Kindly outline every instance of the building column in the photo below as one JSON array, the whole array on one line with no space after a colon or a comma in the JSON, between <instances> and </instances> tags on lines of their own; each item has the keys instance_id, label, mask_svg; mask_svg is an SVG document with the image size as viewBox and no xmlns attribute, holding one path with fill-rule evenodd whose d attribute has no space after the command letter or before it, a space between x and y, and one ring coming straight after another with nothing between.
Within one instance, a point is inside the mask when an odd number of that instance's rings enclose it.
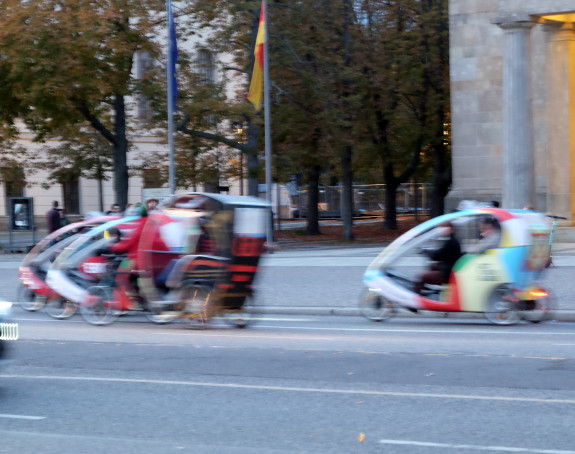
<instances>
[{"instance_id":1,"label":"building column","mask_svg":"<svg viewBox=\"0 0 575 454\"><path fill-rule=\"evenodd\" d=\"M544 25L547 41L546 64L547 120L547 209L549 213L566 217L572 222L575 218L575 63L575 29L573 23L549 22Z\"/></svg>"},{"instance_id":2,"label":"building column","mask_svg":"<svg viewBox=\"0 0 575 454\"><path fill-rule=\"evenodd\" d=\"M501 18L493 22L504 31L503 70L503 193L502 207L508 209L522 208L526 205L533 205L535 201L535 180L532 123L531 89L530 74L531 70L530 59L530 32L535 23L528 19L506 18Z\"/></svg>"}]
</instances>

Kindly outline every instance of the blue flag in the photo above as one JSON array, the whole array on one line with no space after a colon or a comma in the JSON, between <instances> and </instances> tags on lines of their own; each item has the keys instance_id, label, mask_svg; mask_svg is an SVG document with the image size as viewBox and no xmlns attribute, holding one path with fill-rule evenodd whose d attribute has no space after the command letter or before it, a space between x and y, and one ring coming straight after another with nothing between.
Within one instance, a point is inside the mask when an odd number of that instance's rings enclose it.
<instances>
[{"instance_id":1,"label":"blue flag","mask_svg":"<svg viewBox=\"0 0 575 454\"><path fill-rule=\"evenodd\" d=\"M173 110L176 111L176 100L178 95L178 91L176 75L176 65L178 58L177 39L174 19L171 2L169 0L168 7L169 14L168 15L169 39L169 52L170 60L168 63L168 72L167 77L172 79L172 89L171 93Z\"/></svg>"}]
</instances>

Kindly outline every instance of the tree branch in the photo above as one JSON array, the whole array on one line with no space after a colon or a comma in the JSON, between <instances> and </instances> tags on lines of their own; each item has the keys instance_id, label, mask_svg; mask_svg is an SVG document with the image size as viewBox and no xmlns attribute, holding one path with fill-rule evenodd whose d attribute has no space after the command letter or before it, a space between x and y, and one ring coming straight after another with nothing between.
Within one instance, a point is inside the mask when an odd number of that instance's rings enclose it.
<instances>
[{"instance_id":1,"label":"tree branch","mask_svg":"<svg viewBox=\"0 0 575 454\"><path fill-rule=\"evenodd\" d=\"M113 145L117 145L117 137L96 118L92 113L85 103L81 103L77 108L84 118L90 123L93 128L97 131L109 142Z\"/></svg>"}]
</instances>

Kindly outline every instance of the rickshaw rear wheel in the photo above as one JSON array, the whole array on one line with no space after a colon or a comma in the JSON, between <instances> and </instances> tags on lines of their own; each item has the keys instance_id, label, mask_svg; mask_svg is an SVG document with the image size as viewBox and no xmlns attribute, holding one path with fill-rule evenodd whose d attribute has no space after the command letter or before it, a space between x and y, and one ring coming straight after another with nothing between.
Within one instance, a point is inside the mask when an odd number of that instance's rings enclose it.
<instances>
[{"instance_id":1,"label":"rickshaw rear wheel","mask_svg":"<svg viewBox=\"0 0 575 454\"><path fill-rule=\"evenodd\" d=\"M114 308L113 299L113 288L106 286L92 286L87 289L88 293L93 297L97 297L96 301L89 304L83 303L80 307L81 314L85 321L93 325L101 326L103 325L107 325L115 321L119 316L120 312Z\"/></svg>"},{"instance_id":2,"label":"rickshaw rear wheel","mask_svg":"<svg viewBox=\"0 0 575 454\"><path fill-rule=\"evenodd\" d=\"M77 306L74 302L67 300L63 298L57 298L50 301L46 304L46 310L47 314L53 318L58 319L67 319L73 316L77 311Z\"/></svg>"},{"instance_id":3,"label":"rickshaw rear wheel","mask_svg":"<svg viewBox=\"0 0 575 454\"><path fill-rule=\"evenodd\" d=\"M191 282L189 283L184 282L181 291L181 300L183 304L184 317L188 322L188 327L192 329L201 329L205 327L205 324L212 315L211 300L213 290L211 286Z\"/></svg>"},{"instance_id":4,"label":"rickshaw rear wheel","mask_svg":"<svg viewBox=\"0 0 575 454\"><path fill-rule=\"evenodd\" d=\"M27 311L33 312L38 310L45 306L45 297L37 294L27 287L21 284L20 284L16 295L17 301L21 308Z\"/></svg>"},{"instance_id":5,"label":"rickshaw rear wheel","mask_svg":"<svg viewBox=\"0 0 575 454\"><path fill-rule=\"evenodd\" d=\"M383 297L367 287L362 290L359 301L359 308L362 315L369 320L378 322L387 320L393 316L395 312L395 307L392 302Z\"/></svg>"},{"instance_id":6,"label":"rickshaw rear wheel","mask_svg":"<svg viewBox=\"0 0 575 454\"><path fill-rule=\"evenodd\" d=\"M538 323L549 320L553 319L553 314L556 309L556 301L554 295L549 291L547 296L533 301L534 305L534 308L530 310L526 310L522 312L522 317L523 319L532 323Z\"/></svg>"},{"instance_id":7,"label":"rickshaw rear wheel","mask_svg":"<svg viewBox=\"0 0 575 454\"><path fill-rule=\"evenodd\" d=\"M485 314L486 318L492 323L498 325L511 325L517 323L520 319L517 303L509 287L502 285L495 288L489 297Z\"/></svg>"},{"instance_id":8,"label":"rickshaw rear wheel","mask_svg":"<svg viewBox=\"0 0 575 454\"><path fill-rule=\"evenodd\" d=\"M222 316L223 320L227 323L237 328L245 328L251 325L255 322L256 318L256 309L255 300L253 296L248 296L240 309L225 310Z\"/></svg>"}]
</instances>

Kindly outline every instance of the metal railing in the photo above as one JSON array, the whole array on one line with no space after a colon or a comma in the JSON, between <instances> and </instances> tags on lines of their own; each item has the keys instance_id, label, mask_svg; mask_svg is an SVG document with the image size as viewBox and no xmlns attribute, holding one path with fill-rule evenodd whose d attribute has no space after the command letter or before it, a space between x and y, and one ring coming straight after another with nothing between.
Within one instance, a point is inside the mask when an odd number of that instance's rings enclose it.
<instances>
[{"instance_id":1,"label":"metal railing","mask_svg":"<svg viewBox=\"0 0 575 454\"><path fill-rule=\"evenodd\" d=\"M429 214L431 187L431 183L408 183L400 185L396 193L396 201L397 213L401 215ZM354 214L374 214L381 215L385 214L386 184L375 184L371 185L353 185L353 204ZM320 186L318 206L320 217L341 217L341 201L343 190L342 186ZM302 188L295 194L291 196L292 218L307 218L308 189Z\"/></svg>"}]
</instances>

